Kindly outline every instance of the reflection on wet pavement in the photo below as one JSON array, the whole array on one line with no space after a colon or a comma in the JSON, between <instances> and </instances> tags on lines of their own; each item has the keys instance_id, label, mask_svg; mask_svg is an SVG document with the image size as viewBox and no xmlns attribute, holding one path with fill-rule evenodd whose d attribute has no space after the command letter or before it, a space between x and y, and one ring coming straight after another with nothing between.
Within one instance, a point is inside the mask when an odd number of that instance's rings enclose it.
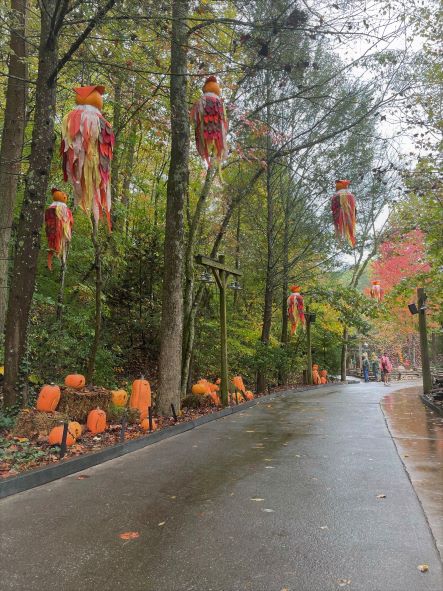
<instances>
[{"instance_id":1,"label":"reflection on wet pavement","mask_svg":"<svg viewBox=\"0 0 443 591\"><path fill-rule=\"evenodd\" d=\"M406 467L426 514L437 543L440 553L443 558L443 418L423 404L419 396L420 388L408 388L388 394L382 401L382 406L400 455Z\"/></svg>"}]
</instances>

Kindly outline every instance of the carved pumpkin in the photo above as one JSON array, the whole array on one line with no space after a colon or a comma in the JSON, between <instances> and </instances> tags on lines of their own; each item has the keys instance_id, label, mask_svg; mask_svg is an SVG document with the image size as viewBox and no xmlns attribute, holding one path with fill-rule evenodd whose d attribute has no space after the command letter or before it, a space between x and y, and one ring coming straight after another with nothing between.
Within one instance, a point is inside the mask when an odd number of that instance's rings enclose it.
<instances>
[{"instance_id":1,"label":"carved pumpkin","mask_svg":"<svg viewBox=\"0 0 443 591\"><path fill-rule=\"evenodd\" d=\"M249 401L254 399L254 395L253 392L249 391L246 391L244 395L245 399Z\"/></svg>"},{"instance_id":2,"label":"carved pumpkin","mask_svg":"<svg viewBox=\"0 0 443 591\"><path fill-rule=\"evenodd\" d=\"M68 423L68 431L76 440L81 437L82 431L82 427L79 423L75 421L72 421Z\"/></svg>"},{"instance_id":3,"label":"carved pumpkin","mask_svg":"<svg viewBox=\"0 0 443 591\"><path fill-rule=\"evenodd\" d=\"M45 385L41 388L36 404L36 410L44 412L54 412L60 400L61 391L59 387L55 385Z\"/></svg>"},{"instance_id":4,"label":"carved pumpkin","mask_svg":"<svg viewBox=\"0 0 443 591\"><path fill-rule=\"evenodd\" d=\"M140 425L143 431L149 431L149 420L150 419L146 418L141 421ZM153 431L157 430L158 426L156 421L153 417L152 422L152 431Z\"/></svg>"},{"instance_id":5,"label":"carved pumpkin","mask_svg":"<svg viewBox=\"0 0 443 591\"><path fill-rule=\"evenodd\" d=\"M243 393L244 391L245 393L246 389L243 380L241 376L235 376L232 380L232 382L236 390Z\"/></svg>"},{"instance_id":6,"label":"carved pumpkin","mask_svg":"<svg viewBox=\"0 0 443 591\"><path fill-rule=\"evenodd\" d=\"M97 408L89 412L87 419L87 427L90 432L94 434L102 433L106 428L106 414L102 409Z\"/></svg>"},{"instance_id":7,"label":"carved pumpkin","mask_svg":"<svg viewBox=\"0 0 443 591\"><path fill-rule=\"evenodd\" d=\"M147 418L148 414L148 409L151 405L151 390L150 385L148 381L143 379L138 379L133 381L131 395L129 403L129 407L135 409L139 410L140 416L140 420Z\"/></svg>"},{"instance_id":8,"label":"carved pumpkin","mask_svg":"<svg viewBox=\"0 0 443 591\"><path fill-rule=\"evenodd\" d=\"M50 445L61 445L62 441L64 425L60 425L55 427L50 431L48 439ZM68 447L73 445L75 443L75 439L69 431L69 425L68 427L68 431L66 439L66 444Z\"/></svg>"},{"instance_id":9,"label":"carved pumpkin","mask_svg":"<svg viewBox=\"0 0 443 591\"><path fill-rule=\"evenodd\" d=\"M120 407L124 407L126 404L128 399L128 395L126 391L122 389L118 390L115 390L111 391L112 403L116 406Z\"/></svg>"},{"instance_id":10,"label":"carved pumpkin","mask_svg":"<svg viewBox=\"0 0 443 591\"><path fill-rule=\"evenodd\" d=\"M69 387L76 389L80 389L84 387L85 385L85 378L83 375L79 374L71 374L67 376L66 376L64 381L66 386Z\"/></svg>"}]
</instances>

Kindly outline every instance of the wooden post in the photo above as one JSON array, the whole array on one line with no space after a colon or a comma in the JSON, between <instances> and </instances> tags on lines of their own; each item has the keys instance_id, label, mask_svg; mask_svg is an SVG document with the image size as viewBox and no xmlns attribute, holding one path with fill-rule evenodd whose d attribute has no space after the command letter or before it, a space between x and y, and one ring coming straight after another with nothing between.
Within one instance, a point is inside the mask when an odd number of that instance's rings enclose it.
<instances>
[{"instance_id":1,"label":"wooden post","mask_svg":"<svg viewBox=\"0 0 443 591\"><path fill-rule=\"evenodd\" d=\"M308 385L312 385L312 362L311 339L311 317L309 311L309 306L307 305L305 309L306 310L305 314L306 318L306 328L307 350L307 361L306 376L306 380Z\"/></svg>"},{"instance_id":2,"label":"wooden post","mask_svg":"<svg viewBox=\"0 0 443 591\"><path fill-rule=\"evenodd\" d=\"M417 291L418 306L419 312L419 321L420 343L422 363L422 368L423 390L425 394L429 393L432 388L432 380L430 366L429 352L427 336L426 315L426 310L425 305L427 297L423 288L418 288Z\"/></svg>"},{"instance_id":3,"label":"wooden post","mask_svg":"<svg viewBox=\"0 0 443 591\"><path fill-rule=\"evenodd\" d=\"M223 406L228 406L228 368L227 345L227 309L226 302L227 296L226 292L227 288L227 281L230 274L237 277L242 276L242 273L236 269L231 269L225 265L225 255L219 255L217 260L206 257L202 255L196 255L195 259L197 263L211 269L218 285L220 296L220 333L221 355L221 401Z\"/></svg>"}]
</instances>

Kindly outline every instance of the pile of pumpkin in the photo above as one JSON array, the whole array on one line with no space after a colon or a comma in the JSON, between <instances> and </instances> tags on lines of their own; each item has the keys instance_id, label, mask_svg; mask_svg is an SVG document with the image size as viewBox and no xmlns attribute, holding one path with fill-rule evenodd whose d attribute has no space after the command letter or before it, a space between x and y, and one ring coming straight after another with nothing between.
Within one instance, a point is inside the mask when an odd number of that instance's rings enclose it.
<instances>
[{"instance_id":1,"label":"pile of pumpkin","mask_svg":"<svg viewBox=\"0 0 443 591\"><path fill-rule=\"evenodd\" d=\"M217 379L214 384L206 379L200 379L197 383L192 386L192 394L199 396L207 396L215 406L221 406L221 401L218 393L220 388L220 379ZM247 391L241 376L234 376L231 381L233 388L229 388L232 390L229 394L229 402L238 404L238 403L254 399L254 395L251 391Z\"/></svg>"},{"instance_id":2,"label":"pile of pumpkin","mask_svg":"<svg viewBox=\"0 0 443 591\"><path fill-rule=\"evenodd\" d=\"M148 431L150 426L148 417L149 409L151 405L151 390L149 382L143 379L138 379L133 381L130 398L124 389L110 391L112 404L117 407L126 407L129 401L128 408L138 411L140 420L140 425L143 431ZM88 413L85 428L78 421L69 421L66 443L68 447L72 445L81 437L83 431L87 430L94 435L104 432L107 427L107 419L106 412L98 407ZM39 393L36 404L36 411L50 413L55 412L60 401L61 391L59 386L46 384L42 387ZM81 390L85 385L85 377L80 374L71 374L66 377L64 381L66 387ZM60 424L52 428L47 439L50 445L61 445L64 426ZM152 430L156 430L157 426L156 420L152 418Z\"/></svg>"},{"instance_id":3,"label":"pile of pumpkin","mask_svg":"<svg viewBox=\"0 0 443 591\"><path fill-rule=\"evenodd\" d=\"M319 365L317 364L313 364L312 367L312 381L314 385L316 385L327 384L328 381L327 376L327 369L319 370Z\"/></svg>"}]
</instances>

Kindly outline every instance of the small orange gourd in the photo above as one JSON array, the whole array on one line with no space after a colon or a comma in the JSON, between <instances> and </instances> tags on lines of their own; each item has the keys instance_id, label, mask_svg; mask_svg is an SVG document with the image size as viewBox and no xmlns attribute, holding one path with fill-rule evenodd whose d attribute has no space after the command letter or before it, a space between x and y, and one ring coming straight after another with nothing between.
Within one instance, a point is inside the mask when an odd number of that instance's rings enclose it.
<instances>
[{"instance_id":1,"label":"small orange gourd","mask_svg":"<svg viewBox=\"0 0 443 591\"><path fill-rule=\"evenodd\" d=\"M41 388L36 404L36 410L44 412L54 412L60 400L61 391L59 387L55 385L45 385Z\"/></svg>"},{"instance_id":2,"label":"small orange gourd","mask_svg":"<svg viewBox=\"0 0 443 591\"><path fill-rule=\"evenodd\" d=\"M129 403L129 407L135 409L139 410L141 420L147 418L148 414L148 409L151 405L151 390L150 385L148 381L143 379L138 379L133 381L131 395Z\"/></svg>"},{"instance_id":3,"label":"small orange gourd","mask_svg":"<svg viewBox=\"0 0 443 591\"><path fill-rule=\"evenodd\" d=\"M62 441L64 425L60 425L55 427L50 431L48 439L50 445L61 445ZM68 431L66 439L66 444L68 447L73 445L75 442L74 436L70 433L68 424Z\"/></svg>"},{"instance_id":4,"label":"small orange gourd","mask_svg":"<svg viewBox=\"0 0 443 591\"><path fill-rule=\"evenodd\" d=\"M66 376L64 381L66 386L69 387L76 389L80 389L84 387L85 385L85 378L83 375L79 374L70 374Z\"/></svg>"},{"instance_id":5,"label":"small orange gourd","mask_svg":"<svg viewBox=\"0 0 443 591\"><path fill-rule=\"evenodd\" d=\"M120 407L124 407L126 404L128 399L128 395L126 391L122 389L118 389L120 390L115 390L111 391L112 403L116 406Z\"/></svg>"},{"instance_id":6,"label":"small orange gourd","mask_svg":"<svg viewBox=\"0 0 443 591\"><path fill-rule=\"evenodd\" d=\"M140 425L143 431L149 431L149 420L150 419L146 418L141 421ZM155 419L153 417L152 422L152 431L158 430L157 429L157 423Z\"/></svg>"},{"instance_id":7,"label":"small orange gourd","mask_svg":"<svg viewBox=\"0 0 443 591\"><path fill-rule=\"evenodd\" d=\"M74 421L70 421L68 424L68 431L74 438L76 440L81 437L82 431L82 427L79 422Z\"/></svg>"},{"instance_id":8,"label":"small orange gourd","mask_svg":"<svg viewBox=\"0 0 443 591\"><path fill-rule=\"evenodd\" d=\"M102 410L99 407L89 412L87 419L87 427L90 432L94 434L98 434L103 432L106 428L106 413Z\"/></svg>"}]
</instances>

